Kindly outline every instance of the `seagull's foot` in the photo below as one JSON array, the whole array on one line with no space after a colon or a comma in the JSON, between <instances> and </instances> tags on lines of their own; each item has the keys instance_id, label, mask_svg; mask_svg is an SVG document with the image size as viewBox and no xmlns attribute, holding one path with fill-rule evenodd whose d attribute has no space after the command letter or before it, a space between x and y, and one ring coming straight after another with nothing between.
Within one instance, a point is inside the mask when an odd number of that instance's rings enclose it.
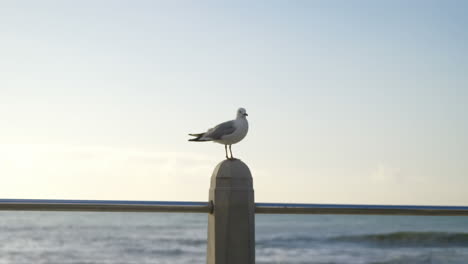
<instances>
[{"instance_id":1,"label":"seagull's foot","mask_svg":"<svg viewBox=\"0 0 468 264\"><path fill-rule=\"evenodd\" d=\"M238 159L233 157L229 157L228 160L238 160Z\"/></svg>"}]
</instances>

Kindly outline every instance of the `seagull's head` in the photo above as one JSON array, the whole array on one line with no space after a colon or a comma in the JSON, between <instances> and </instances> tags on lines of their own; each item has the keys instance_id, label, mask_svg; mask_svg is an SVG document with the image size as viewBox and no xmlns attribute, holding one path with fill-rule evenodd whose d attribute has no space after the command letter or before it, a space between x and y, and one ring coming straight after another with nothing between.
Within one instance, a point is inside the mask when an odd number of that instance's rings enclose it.
<instances>
[{"instance_id":1,"label":"seagull's head","mask_svg":"<svg viewBox=\"0 0 468 264\"><path fill-rule=\"evenodd\" d=\"M237 111L237 118L244 118L249 115L247 113L245 109L245 108L239 108Z\"/></svg>"}]
</instances>

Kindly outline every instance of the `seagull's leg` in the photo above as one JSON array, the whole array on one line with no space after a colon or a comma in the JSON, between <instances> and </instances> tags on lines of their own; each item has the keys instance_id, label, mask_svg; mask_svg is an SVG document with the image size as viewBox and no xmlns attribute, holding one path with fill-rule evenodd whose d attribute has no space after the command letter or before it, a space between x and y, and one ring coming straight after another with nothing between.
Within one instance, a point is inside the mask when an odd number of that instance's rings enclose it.
<instances>
[{"instance_id":1,"label":"seagull's leg","mask_svg":"<svg viewBox=\"0 0 468 264\"><path fill-rule=\"evenodd\" d=\"M229 159L227 149L227 145L225 145L225 151L226 159Z\"/></svg>"},{"instance_id":2,"label":"seagull's leg","mask_svg":"<svg viewBox=\"0 0 468 264\"><path fill-rule=\"evenodd\" d=\"M233 145L229 145L229 150L231 155L231 159L234 159L232 152L231 146Z\"/></svg>"}]
</instances>

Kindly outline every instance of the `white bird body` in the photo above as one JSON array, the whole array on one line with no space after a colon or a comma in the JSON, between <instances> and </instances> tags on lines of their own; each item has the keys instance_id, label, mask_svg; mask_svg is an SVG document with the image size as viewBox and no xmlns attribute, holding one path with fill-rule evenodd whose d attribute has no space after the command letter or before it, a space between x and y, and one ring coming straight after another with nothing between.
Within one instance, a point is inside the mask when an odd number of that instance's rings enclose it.
<instances>
[{"instance_id":1,"label":"white bird body","mask_svg":"<svg viewBox=\"0 0 468 264\"><path fill-rule=\"evenodd\" d=\"M214 142L226 145L230 145L235 144L239 142L243 139L244 139L248 132L248 122L246 118L239 118L241 119L232 120L233 124L234 122L234 127L236 128L233 133L226 135L222 136L221 139L215 140L213 140Z\"/></svg>"},{"instance_id":2,"label":"white bird body","mask_svg":"<svg viewBox=\"0 0 468 264\"><path fill-rule=\"evenodd\" d=\"M203 133L190 134L188 135L196 137L188 140L198 142L211 141L225 145L226 158L231 159L234 159L232 155L231 145L239 142L244 139L248 132L248 122L246 118L247 114L245 108L238 108L237 115L236 119L222 123L210 129ZM227 147L228 145L231 153L231 157L229 158L227 154Z\"/></svg>"}]
</instances>

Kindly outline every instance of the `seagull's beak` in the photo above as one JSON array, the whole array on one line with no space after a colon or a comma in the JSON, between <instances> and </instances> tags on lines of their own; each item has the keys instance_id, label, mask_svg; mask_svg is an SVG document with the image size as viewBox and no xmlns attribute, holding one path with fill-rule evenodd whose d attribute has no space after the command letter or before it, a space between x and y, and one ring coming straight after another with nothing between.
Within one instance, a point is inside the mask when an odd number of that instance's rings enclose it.
<instances>
[{"instance_id":1,"label":"seagull's beak","mask_svg":"<svg viewBox=\"0 0 468 264\"><path fill-rule=\"evenodd\" d=\"M248 114L246 113L244 113L244 116L248 116Z\"/></svg>"}]
</instances>

